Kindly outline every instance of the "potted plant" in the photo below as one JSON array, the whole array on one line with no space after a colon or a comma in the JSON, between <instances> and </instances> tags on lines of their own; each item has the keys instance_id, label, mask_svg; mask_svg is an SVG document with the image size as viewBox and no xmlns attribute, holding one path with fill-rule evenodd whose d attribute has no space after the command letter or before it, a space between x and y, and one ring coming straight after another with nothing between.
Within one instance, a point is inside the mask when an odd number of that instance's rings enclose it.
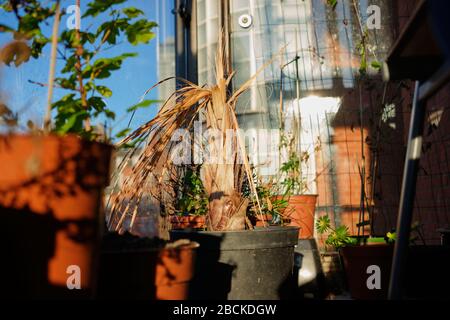
<instances>
[{"instance_id":1,"label":"potted plant","mask_svg":"<svg viewBox=\"0 0 450 320\"><path fill-rule=\"evenodd\" d=\"M321 235L326 235L325 245L338 250L341 263L344 267L345 276L350 294L354 299L372 300L377 299L387 299L394 245L397 236L394 229L382 236L351 236L346 226L332 227L328 216L321 216L316 223L317 232ZM448 297L446 289L450 279L444 275L450 264L448 247L444 245L431 245L426 243L421 229L422 225L416 221L411 226L410 244L407 259L408 267L404 275L404 282L403 295L410 299L423 299ZM418 274L426 274L426 277L417 277Z\"/></svg>"},{"instance_id":2,"label":"potted plant","mask_svg":"<svg viewBox=\"0 0 450 320\"><path fill-rule=\"evenodd\" d=\"M133 7L117 9L114 1L106 2L97 0L90 2L83 16L94 19L101 15L110 17L94 30L81 31L79 27L59 32L59 25L64 12L59 1L44 3L40 1L22 1L19 6L16 1L2 1L1 8L17 16L17 27L0 25L0 31L12 33L15 39L1 50L2 63L19 65L32 58L41 59L43 50L47 45L51 45L49 80L47 84L36 83L48 89L48 102L42 129L29 121L27 130L19 130L22 125L13 112L1 105L0 114L8 126L8 131L0 136L0 160L3 164L0 169L0 209L1 217L8 227L3 243L8 257L2 267L3 274L8 274L7 291L9 296L52 297L92 296L95 288L95 279L100 237L103 225L102 202L103 188L108 185L112 148L106 133L91 123L97 118L114 119L115 115L102 100L113 93L108 87L101 85L101 81L110 77L113 71L120 69L123 61L135 55L127 53L110 58L98 55L106 45L115 45L120 35L133 45L147 43L154 35L151 30L156 24L145 19L138 19L143 12ZM52 97L54 88L67 91L67 95L55 102ZM46 35L40 25L53 20L52 35ZM64 63L59 73L55 75L57 54Z\"/></svg>"},{"instance_id":3,"label":"potted plant","mask_svg":"<svg viewBox=\"0 0 450 320\"><path fill-rule=\"evenodd\" d=\"M206 228L206 215L208 211L208 198L203 186L203 184L199 174L199 168L193 167L187 167L181 180L180 187L180 197L178 198L175 210L175 214L171 215L170 220L173 229L195 228L202 229Z\"/></svg>"},{"instance_id":4,"label":"potted plant","mask_svg":"<svg viewBox=\"0 0 450 320\"><path fill-rule=\"evenodd\" d=\"M317 232L321 235L327 234L325 244L338 250L343 263L347 282L351 296L356 299L386 299L392 261L393 247L395 240L395 232L389 232L383 237L354 237L350 235L347 226L332 227L331 222L328 216L323 216L318 219L316 226ZM379 276L380 282L369 283L372 272L379 272ZM372 269L375 265L376 271Z\"/></svg>"},{"instance_id":5,"label":"potted plant","mask_svg":"<svg viewBox=\"0 0 450 320\"><path fill-rule=\"evenodd\" d=\"M296 147L297 135L286 133L282 125L280 143L280 153L287 151L287 160L281 164L279 175L275 184L274 183L272 193L277 194L271 198L273 203L279 207L282 220L292 226L297 226L300 228L299 239L309 239L314 238L314 223L317 195L308 193L308 186L302 174L302 163L308 162L309 156L308 152L299 152Z\"/></svg>"},{"instance_id":6,"label":"potted plant","mask_svg":"<svg viewBox=\"0 0 450 320\"><path fill-rule=\"evenodd\" d=\"M133 223L138 215L137 207L146 194L158 200L164 217L168 217L176 202L176 187L171 184L173 175L179 174L179 167L190 166L197 153L191 154L198 146L206 159L201 165L200 176L208 201L208 211L206 217L206 231L190 230L173 230L170 234L171 239L187 238L200 243L195 275L192 283L191 298L270 299L284 297L290 286L293 267L294 246L297 242L298 227L266 227L253 229L247 216L250 204L258 216L262 217L261 203L254 183L244 144L238 132L239 127L235 111L236 101L261 71L261 69L239 89L230 94L228 87L233 76L226 59L226 45L220 36L215 67L217 83L210 86L201 86L182 79L183 85L164 104L155 118L143 125L120 143L124 144L146 137L145 145L130 177L125 181L119 194L113 203L110 218L112 227L117 230L124 226L125 217L130 217L130 224L126 228L133 228ZM200 116L204 121L199 121L199 127L208 129L206 133L192 144L192 136L195 122ZM251 197L245 196L245 180L251 192ZM136 204L129 205L130 197Z\"/></svg>"},{"instance_id":7,"label":"potted plant","mask_svg":"<svg viewBox=\"0 0 450 320\"><path fill-rule=\"evenodd\" d=\"M280 225L284 224L284 219L282 219L282 215L288 204L286 200L277 196L275 184L271 182L264 182L259 178L255 168L252 168L254 182L256 191L261 207L261 213L260 215L256 209L256 204L250 202L247 215L250 222L253 226L260 227L267 225ZM250 195L252 194L248 183L244 183L243 194L246 197L251 201L256 199Z\"/></svg>"}]
</instances>

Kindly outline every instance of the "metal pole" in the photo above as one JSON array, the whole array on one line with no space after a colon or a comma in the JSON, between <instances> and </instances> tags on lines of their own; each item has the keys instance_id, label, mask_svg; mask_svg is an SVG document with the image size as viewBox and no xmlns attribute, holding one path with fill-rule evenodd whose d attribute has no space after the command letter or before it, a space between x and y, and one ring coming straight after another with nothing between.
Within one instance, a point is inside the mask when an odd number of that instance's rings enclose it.
<instances>
[{"instance_id":1,"label":"metal pole","mask_svg":"<svg viewBox=\"0 0 450 320\"><path fill-rule=\"evenodd\" d=\"M224 42L225 47L226 57L225 75L228 76L232 69L232 57L230 41L231 41L230 14L229 0L220 0L220 17L219 24L224 34L225 40L224 38L225 44ZM230 88L232 87L230 83Z\"/></svg>"},{"instance_id":2,"label":"metal pole","mask_svg":"<svg viewBox=\"0 0 450 320\"><path fill-rule=\"evenodd\" d=\"M174 0L176 18L175 21L176 63L176 76L186 79L194 83L198 83L197 70L197 4L197 0ZM178 80L177 85L183 85Z\"/></svg>"},{"instance_id":3,"label":"metal pole","mask_svg":"<svg viewBox=\"0 0 450 320\"><path fill-rule=\"evenodd\" d=\"M198 83L198 77L197 54L197 10L197 0L190 0L189 4L190 20L189 29L187 35L188 40L189 38L187 52L188 56L187 77L188 80L196 84Z\"/></svg>"},{"instance_id":4,"label":"metal pole","mask_svg":"<svg viewBox=\"0 0 450 320\"><path fill-rule=\"evenodd\" d=\"M409 247L409 241L417 178L421 153L425 110L425 104L419 99L420 91L420 83L417 81L415 85L415 90L413 102L405 163L403 177L397 224L397 239L395 243L394 253L390 281L388 297L390 300L402 298L402 279L406 265L406 261Z\"/></svg>"},{"instance_id":5,"label":"metal pole","mask_svg":"<svg viewBox=\"0 0 450 320\"><path fill-rule=\"evenodd\" d=\"M187 74L186 69L186 63L185 32L185 23L184 19L186 11L185 4L183 0L174 0L175 8L175 39L176 61L176 77L186 78ZM177 86L182 84L177 81Z\"/></svg>"}]
</instances>

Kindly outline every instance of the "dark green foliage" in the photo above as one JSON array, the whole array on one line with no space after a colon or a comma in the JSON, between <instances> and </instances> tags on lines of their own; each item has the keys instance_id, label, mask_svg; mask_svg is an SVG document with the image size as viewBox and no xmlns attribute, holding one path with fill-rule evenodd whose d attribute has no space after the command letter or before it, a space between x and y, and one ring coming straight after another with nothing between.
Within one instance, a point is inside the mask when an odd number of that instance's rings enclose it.
<instances>
[{"instance_id":1,"label":"dark green foliage","mask_svg":"<svg viewBox=\"0 0 450 320\"><path fill-rule=\"evenodd\" d=\"M260 181L256 172L253 170L253 181L257 192L258 198L260 202L262 214L272 216L271 224L278 224L282 222L281 215L288 205L288 201L283 197L281 197L275 192L276 190L273 185L269 183L265 184ZM250 212L247 214L250 216L257 217L257 212L255 211L256 205L256 197L252 196L248 180L244 178L243 188L242 193L244 197L249 198L250 202L248 209Z\"/></svg>"},{"instance_id":2,"label":"dark green foliage","mask_svg":"<svg viewBox=\"0 0 450 320\"><path fill-rule=\"evenodd\" d=\"M203 184L197 171L195 168L187 168L182 181L182 188L181 197L178 201L177 206L177 213L181 215L206 215L208 211L208 204L209 206L208 196L205 191Z\"/></svg>"},{"instance_id":3,"label":"dark green foliage","mask_svg":"<svg viewBox=\"0 0 450 320\"><path fill-rule=\"evenodd\" d=\"M336 228L332 228L330 220L328 216L322 216L317 220L316 224L316 228L317 232L321 235L327 233L329 233L325 241L326 244L335 248L338 249L347 245L354 244L358 243L356 239L351 237L348 230L348 227L342 226Z\"/></svg>"},{"instance_id":4,"label":"dark green foliage","mask_svg":"<svg viewBox=\"0 0 450 320\"><path fill-rule=\"evenodd\" d=\"M146 108L156 103L162 102L159 100L144 100L138 103L139 104L134 105L127 109L128 112L131 112L142 108Z\"/></svg>"}]
</instances>

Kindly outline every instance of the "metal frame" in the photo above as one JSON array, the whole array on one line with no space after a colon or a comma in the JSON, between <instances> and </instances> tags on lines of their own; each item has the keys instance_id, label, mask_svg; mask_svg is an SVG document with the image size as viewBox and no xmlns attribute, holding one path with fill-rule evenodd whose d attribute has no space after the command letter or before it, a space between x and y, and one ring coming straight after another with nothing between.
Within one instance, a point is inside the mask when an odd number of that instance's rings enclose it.
<instances>
[{"instance_id":1,"label":"metal frame","mask_svg":"<svg viewBox=\"0 0 450 320\"><path fill-rule=\"evenodd\" d=\"M426 103L429 98L446 84L450 79L450 21L446 15L450 6L448 1L434 0L421 0L417 6L409 21L389 53L384 66L384 80L394 80L409 79L416 80L407 146L397 224L397 239L395 245L388 295L389 299L402 299L403 278L409 250L409 242L419 166L422 148ZM423 48L421 54L416 54L417 48Z\"/></svg>"},{"instance_id":2,"label":"metal frame","mask_svg":"<svg viewBox=\"0 0 450 320\"><path fill-rule=\"evenodd\" d=\"M443 64L428 80L420 82L416 81L407 146L407 150L404 169L397 225L397 240L395 244L393 261L388 296L389 299L402 299L402 284L403 276L406 265L413 212L418 171L421 154L425 113L426 100L439 90L450 78L450 57Z\"/></svg>"},{"instance_id":3,"label":"metal frame","mask_svg":"<svg viewBox=\"0 0 450 320\"><path fill-rule=\"evenodd\" d=\"M172 12L176 15L175 24L176 76L190 81L194 83L198 83L197 64L197 0L174 0L174 4L175 8ZM179 80L176 84L180 85Z\"/></svg>"}]
</instances>

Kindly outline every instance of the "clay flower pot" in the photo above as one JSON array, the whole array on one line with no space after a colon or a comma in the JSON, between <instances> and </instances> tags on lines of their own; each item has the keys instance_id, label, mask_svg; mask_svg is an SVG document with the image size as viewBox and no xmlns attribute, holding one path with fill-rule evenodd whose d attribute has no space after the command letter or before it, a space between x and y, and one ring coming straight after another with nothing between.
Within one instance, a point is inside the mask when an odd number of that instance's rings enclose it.
<instances>
[{"instance_id":1,"label":"clay flower pot","mask_svg":"<svg viewBox=\"0 0 450 320\"><path fill-rule=\"evenodd\" d=\"M314 230L315 212L317 197L317 195L292 195L288 200L288 206L283 210L282 214L285 219L289 220L288 226L295 226L300 227L299 239L310 239L314 237Z\"/></svg>"},{"instance_id":2,"label":"clay flower pot","mask_svg":"<svg viewBox=\"0 0 450 320\"><path fill-rule=\"evenodd\" d=\"M109 172L112 147L104 144L82 140L75 136L69 135L61 137L53 135L38 136L24 135L2 135L0 140L0 216L3 223L8 226L2 233L1 243L6 248L6 256L1 266L2 274L7 275L5 292L10 296L23 297L89 297L94 287L94 272L100 232L101 206L103 189L109 183ZM68 284L73 290L69 291Z\"/></svg>"},{"instance_id":3,"label":"clay flower pot","mask_svg":"<svg viewBox=\"0 0 450 320\"><path fill-rule=\"evenodd\" d=\"M155 288L155 295L157 300L187 300L189 297L189 285L194 275L196 251L200 244L192 241L190 244L177 248L164 248L158 252L158 259L156 267Z\"/></svg>"},{"instance_id":4,"label":"clay flower pot","mask_svg":"<svg viewBox=\"0 0 450 320\"><path fill-rule=\"evenodd\" d=\"M393 245L383 244L372 244L368 245L363 245L347 246L340 249L340 254L344 264L345 273L349 290L351 295L355 299L369 300L382 299L387 299L387 295L389 283L393 252ZM380 271L381 289L370 289L367 285L367 280L370 275L368 272L368 267L374 265L378 267Z\"/></svg>"}]
</instances>

